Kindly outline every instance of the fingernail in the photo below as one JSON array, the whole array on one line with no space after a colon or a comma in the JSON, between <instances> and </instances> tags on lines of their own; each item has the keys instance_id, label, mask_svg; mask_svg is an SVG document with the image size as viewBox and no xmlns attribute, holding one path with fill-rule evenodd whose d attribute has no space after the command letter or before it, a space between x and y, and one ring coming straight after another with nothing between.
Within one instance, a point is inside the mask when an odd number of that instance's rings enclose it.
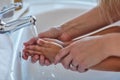
<instances>
[{"instance_id":1,"label":"fingernail","mask_svg":"<svg viewBox=\"0 0 120 80\"><path fill-rule=\"evenodd\" d=\"M30 44L27 43L23 43L24 46L28 46Z\"/></svg>"},{"instance_id":2,"label":"fingernail","mask_svg":"<svg viewBox=\"0 0 120 80\"><path fill-rule=\"evenodd\" d=\"M25 61L26 60L28 59L29 58L24 55L22 55L22 57Z\"/></svg>"},{"instance_id":3,"label":"fingernail","mask_svg":"<svg viewBox=\"0 0 120 80\"><path fill-rule=\"evenodd\" d=\"M27 56L29 56L29 53L26 53Z\"/></svg>"},{"instance_id":4,"label":"fingernail","mask_svg":"<svg viewBox=\"0 0 120 80\"><path fill-rule=\"evenodd\" d=\"M26 43L23 43L23 45L26 45Z\"/></svg>"},{"instance_id":5,"label":"fingernail","mask_svg":"<svg viewBox=\"0 0 120 80\"><path fill-rule=\"evenodd\" d=\"M54 63L56 66L57 62L56 58L55 57Z\"/></svg>"}]
</instances>

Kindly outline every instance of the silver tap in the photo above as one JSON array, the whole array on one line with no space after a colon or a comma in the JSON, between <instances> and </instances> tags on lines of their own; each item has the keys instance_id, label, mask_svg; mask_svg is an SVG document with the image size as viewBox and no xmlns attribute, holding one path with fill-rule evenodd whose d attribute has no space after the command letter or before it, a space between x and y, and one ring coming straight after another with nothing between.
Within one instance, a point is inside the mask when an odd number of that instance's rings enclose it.
<instances>
[{"instance_id":1,"label":"silver tap","mask_svg":"<svg viewBox=\"0 0 120 80\"><path fill-rule=\"evenodd\" d=\"M8 18L13 16L14 14L15 9L20 8L22 5L22 3L14 3L12 4L11 4L4 6L0 12L0 19L3 19Z\"/></svg>"},{"instance_id":2,"label":"silver tap","mask_svg":"<svg viewBox=\"0 0 120 80\"><path fill-rule=\"evenodd\" d=\"M36 20L37 19L33 16L26 16L28 17L24 17L10 22L6 23L2 21L0 21L0 34L11 32L13 32L22 28L30 26L35 26Z\"/></svg>"}]
</instances>

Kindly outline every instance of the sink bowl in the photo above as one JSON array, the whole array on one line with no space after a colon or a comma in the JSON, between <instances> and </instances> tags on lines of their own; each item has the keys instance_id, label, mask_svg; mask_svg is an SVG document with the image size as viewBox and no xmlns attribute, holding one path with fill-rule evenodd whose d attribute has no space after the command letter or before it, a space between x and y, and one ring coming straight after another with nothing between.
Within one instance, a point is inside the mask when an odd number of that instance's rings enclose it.
<instances>
[{"instance_id":1,"label":"sink bowl","mask_svg":"<svg viewBox=\"0 0 120 80\"><path fill-rule=\"evenodd\" d=\"M95 71L91 70L85 73L80 73L71 71L64 69L62 65L61 64L48 66L41 66L38 62L34 64L30 62L30 58L28 61L24 61L23 59L16 59L19 57L15 57L14 61L14 66L12 67L16 68L13 70L13 74L11 76L13 77L12 80L120 80L120 73L112 72L99 71ZM39 6L39 9L38 6L39 5L35 5L34 7L33 9L36 11L39 10L41 10L41 12L35 14L37 18L37 27L38 33L39 33L46 30L51 27L55 27L60 25L76 17L81 15L89 9L93 7L94 6L89 7L85 7L89 5L87 5L79 4L73 3L75 4L47 4L47 7L45 7L44 8L46 8L46 12L44 9L43 11L43 7L44 5ZM27 29L21 30L21 35L22 35L19 41L19 43L17 51L21 51L22 49L22 43L28 40L32 37L33 37L33 34L32 34L30 29L28 27ZM35 8L35 6L37 7L37 9ZM20 55L15 55L18 56ZM50 7L51 6L53 7Z\"/></svg>"}]
</instances>

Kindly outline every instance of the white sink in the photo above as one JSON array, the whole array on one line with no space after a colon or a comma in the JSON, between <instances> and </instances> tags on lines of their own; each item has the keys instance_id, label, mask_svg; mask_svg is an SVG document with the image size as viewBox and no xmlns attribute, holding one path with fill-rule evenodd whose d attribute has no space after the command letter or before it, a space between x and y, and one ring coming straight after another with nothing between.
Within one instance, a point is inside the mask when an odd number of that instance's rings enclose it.
<instances>
[{"instance_id":1,"label":"white sink","mask_svg":"<svg viewBox=\"0 0 120 80\"><path fill-rule=\"evenodd\" d=\"M41 66L37 63L33 64L28 60L29 61L25 61L22 59L18 59L19 57L19 55L17 54L13 61L14 63L13 67L14 69L11 75L12 78L10 79L15 80L120 80L120 73L109 72L95 71L89 71L85 73L82 73L74 72L64 69L61 64L54 66L56 65L53 65L46 67ZM39 34L42 31L46 30L51 27L58 26L67 21L80 15L84 12L90 8L85 7L88 5L84 5L84 6L80 4L78 6L78 3L73 3L75 4L59 4L55 5L51 4L47 4L46 7L45 6L45 4L38 7L38 5L35 5L34 7L35 10L41 10L41 12L37 13L36 12L37 22L37 27ZM29 40L33 36L29 28L26 28L28 29L21 30L21 40L20 38L19 43L17 48L18 48L16 52L17 53L22 50L22 43L25 41ZM44 5L45 9L47 9L42 11ZM38 8L38 9L35 8L35 6ZM91 5L90 9L92 7ZM32 7L31 9L33 9ZM53 7L50 7L51 6ZM25 35L22 35L23 34Z\"/></svg>"}]
</instances>

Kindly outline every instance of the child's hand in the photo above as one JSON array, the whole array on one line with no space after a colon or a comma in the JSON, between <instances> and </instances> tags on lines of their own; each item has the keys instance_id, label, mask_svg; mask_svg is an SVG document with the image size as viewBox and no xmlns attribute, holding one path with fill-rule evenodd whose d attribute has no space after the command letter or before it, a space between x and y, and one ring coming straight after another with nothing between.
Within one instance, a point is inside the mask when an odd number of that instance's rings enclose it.
<instances>
[{"instance_id":1,"label":"child's hand","mask_svg":"<svg viewBox=\"0 0 120 80\"><path fill-rule=\"evenodd\" d=\"M43 55L42 54L49 60L50 60L51 63L55 62L54 61L54 59L56 55L59 51L61 48L62 50L62 46L56 43L51 41L47 41L40 39L37 40L37 46L36 44L34 45L30 45L26 47L27 51L30 55L37 55L35 54L39 55Z\"/></svg>"},{"instance_id":2,"label":"child's hand","mask_svg":"<svg viewBox=\"0 0 120 80\"><path fill-rule=\"evenodd\" d=\"M39 59L39 63L42 65L50 65L50 61L47 59L42 55L36 55L38 54L34 55L30 55L28 51L27 53L27 48L25 47L32 45L36 45L37 43L38 38L33 38L31 39L25 43L24 42L25 49L24 47L22 57L25 61L26 59L27 61L28 57L31 57L31 61L34 63L38 61Z\"/></svg>"},{"instance_id":3,"label":"child's hand","mask_svg":"<svg viewBox=\"0 0 120 80\"><path fill-rule=\"evenodd\" d=\"M22 55L23 59L27 60L29 56L30 56L28 52L26 52L26 47L30 45L36 44L36 42L38 38L33 38L28 41L24 43L25 48L23 50L23 54Z\"/></svg>"}]
</instances>

